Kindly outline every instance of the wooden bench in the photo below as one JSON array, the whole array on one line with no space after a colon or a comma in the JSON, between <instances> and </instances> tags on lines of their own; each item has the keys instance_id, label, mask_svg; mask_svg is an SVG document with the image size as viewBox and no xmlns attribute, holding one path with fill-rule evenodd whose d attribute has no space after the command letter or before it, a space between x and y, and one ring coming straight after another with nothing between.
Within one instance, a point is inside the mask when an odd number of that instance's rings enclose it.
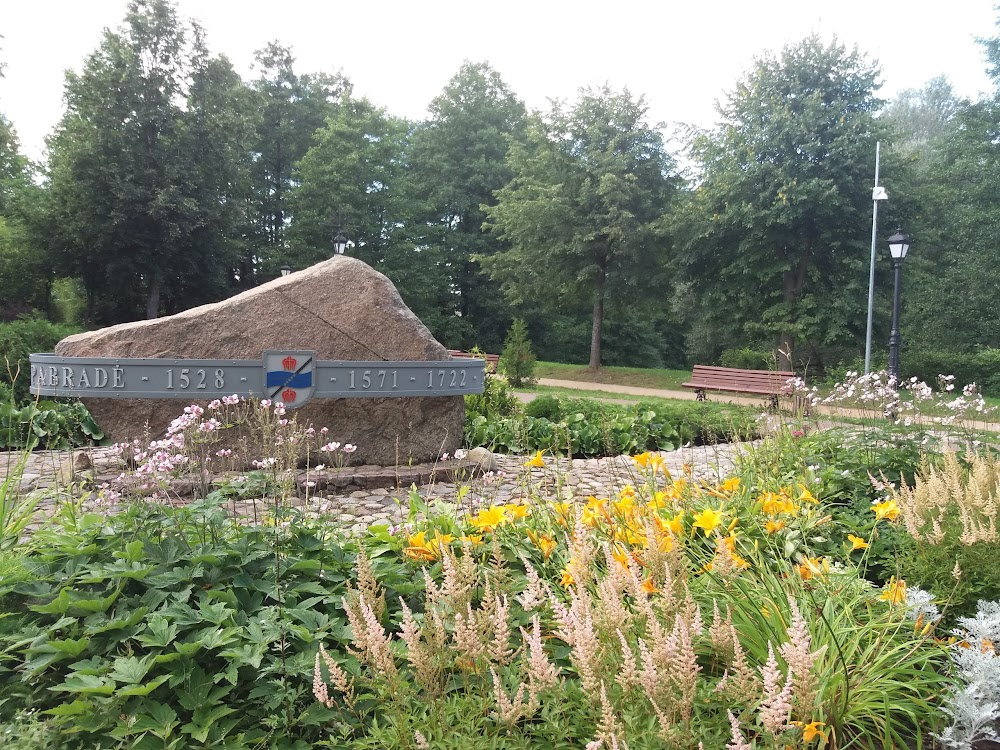
<instances>
[{"instance_id":1,"label":"wooden bench","mask_svg":"<svg viewBox=\"0 0 1000 750\"><path fill-rule=\"evenodd\" d=\"M460 350L449 350L449 354L453 357L464 358L480 358L486 360L486 373L496 374L500 355L494 354L482 354L476 355Z\"/></svg>"},{"instance_id":2,"label":"wooden bench","mask_svg":"<svg viewBox=\"0 0 1000 750\"><path fill-rule=\"evenodd\" d=\"M706 401L706 391L711 391L756 394L769 396L772 407L777 408L779 395L789 393L787 381L798 376L793 372L758 370L750 370L700 365L695 365L689 382L683 383L682 387L695 389L697 401Z\"/></svg>"}]
</instances>

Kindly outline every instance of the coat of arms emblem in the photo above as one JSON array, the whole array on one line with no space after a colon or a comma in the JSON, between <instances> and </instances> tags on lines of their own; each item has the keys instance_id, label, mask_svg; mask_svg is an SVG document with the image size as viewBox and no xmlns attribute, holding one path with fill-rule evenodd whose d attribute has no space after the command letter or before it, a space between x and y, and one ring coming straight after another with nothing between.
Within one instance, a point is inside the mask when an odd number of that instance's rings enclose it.
<instances>
[{"instance_id":1,"label":"coat of arms emblem","mask_svg":"<svg viewBox=\"0 0 1000 750\"><path fill-rule=\"evenodd\" d=\"M315 351L265 351L263 355L265 383L265 394L267 398L284 403L286 407L293 408L303 405L312 396L315 389L314 375Z\"/></svg>"}]
</instances>

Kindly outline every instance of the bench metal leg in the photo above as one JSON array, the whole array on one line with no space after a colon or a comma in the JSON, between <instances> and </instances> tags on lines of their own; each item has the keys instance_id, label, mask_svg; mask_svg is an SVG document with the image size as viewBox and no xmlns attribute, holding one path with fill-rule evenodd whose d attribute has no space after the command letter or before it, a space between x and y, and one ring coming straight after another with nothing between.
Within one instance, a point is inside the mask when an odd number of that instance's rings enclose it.
<instances>
[{"instance_id":1,"label":"bench metal leg","mask_svg":"<svg viewBox=\"0 0 1000 750\"><path fill-rule=\"evenodd\" d=\"M696 389L695 394L696 392L696 401L706 401L706 394L705 390L701 389Z\"/></svg>"},{"instance_id":2,"label":"bench metal leg","mask_svg":"<svg viewBox=\"0 0 1000 750\"><path fill-rule=\"evenodd\" d=\"M777 395L773 394L769 396L769 406L770 410L777 412L779 409L779 399Z\"/></svg>"}]
</instances>

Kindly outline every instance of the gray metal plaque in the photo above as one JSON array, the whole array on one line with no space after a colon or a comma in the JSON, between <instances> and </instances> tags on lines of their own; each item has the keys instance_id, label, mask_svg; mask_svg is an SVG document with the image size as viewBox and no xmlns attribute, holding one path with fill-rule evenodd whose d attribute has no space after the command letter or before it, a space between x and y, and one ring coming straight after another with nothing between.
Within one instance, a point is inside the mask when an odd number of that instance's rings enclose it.
<instances>
[{"instance_id":1,"label":"gray metal plaque","mask_svg":"<svg viewBox=\"0 0 1000 750\"><path fill-rule=\"evenodd\" d=\"M265 351L261 360L153 359L63 357L52 354L30 354L30 392L35 395L80 398L151 398L213 399L231 395L262 397L283 402L289 407L301 406L313 397L328 398L444 396L483 393L485 360L466 358L435 361L317 361L313 351Z\"/></svg>"}]
</instances>

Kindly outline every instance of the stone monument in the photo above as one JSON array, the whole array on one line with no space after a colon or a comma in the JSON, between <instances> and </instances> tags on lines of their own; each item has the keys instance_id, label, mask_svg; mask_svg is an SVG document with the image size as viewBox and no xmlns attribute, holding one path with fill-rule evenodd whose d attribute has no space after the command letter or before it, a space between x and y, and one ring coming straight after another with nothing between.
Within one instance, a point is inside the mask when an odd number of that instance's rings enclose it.
<instances>
[{"instance_id":1,"label":"stone monument","mask_svg":"<svg viewBox=\"0 0 1000 750\"><path fill-rule=\"evenodd\" d=\"M62 357L259 360L267 350L310 350L317 359L372 362L447 361L451 356L407 307L390 281L363 262L346 256L337 256L306 269L275 280L225 300L159 319L135 322L70 336L57 344L55 354ZM358 446L350 462L391 466L430 461L461 446L465 402L460 394L419 397L314 398L293 412L300 423L329 428L329 439ZM140 438L148 431L154 437L161 435L187 402L173 398L83 398L84 402L110 439L116 442ZM170 386L189 388L192 403L198 401L198 383L186 375Z\"/></svg>"}]
</instances>

